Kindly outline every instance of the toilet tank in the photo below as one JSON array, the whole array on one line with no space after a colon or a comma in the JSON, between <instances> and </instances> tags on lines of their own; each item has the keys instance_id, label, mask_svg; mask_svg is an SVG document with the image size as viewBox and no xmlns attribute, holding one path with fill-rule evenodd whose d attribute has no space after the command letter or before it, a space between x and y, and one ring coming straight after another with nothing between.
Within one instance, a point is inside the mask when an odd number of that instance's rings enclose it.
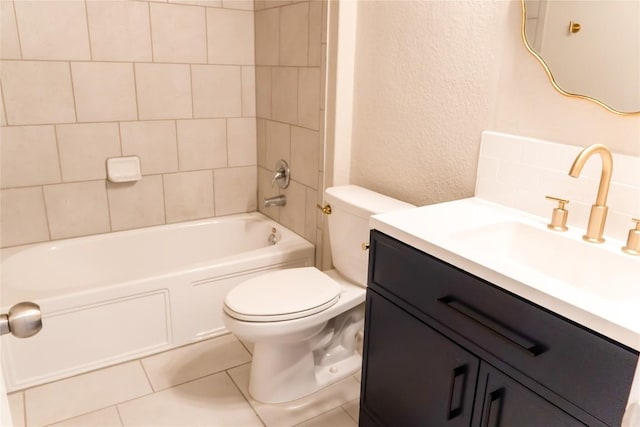
<instances>
[{"instance_id":1,"label":"toilet tank","mask_svg":"<svg viewBox=\"0 0 640 427\"><path fill-rule=\"evenodd\" d=\"M325 201L331 205L332 212L328 217L328 227L333 266L344 276L353 282L362 286L366 286L367 282L368 251L362 249L362 243L369 243L369 219L370 215L411 208L415 206L355 185L346 185L327 188L325 192Z\"/></svg>"}]
</instances>

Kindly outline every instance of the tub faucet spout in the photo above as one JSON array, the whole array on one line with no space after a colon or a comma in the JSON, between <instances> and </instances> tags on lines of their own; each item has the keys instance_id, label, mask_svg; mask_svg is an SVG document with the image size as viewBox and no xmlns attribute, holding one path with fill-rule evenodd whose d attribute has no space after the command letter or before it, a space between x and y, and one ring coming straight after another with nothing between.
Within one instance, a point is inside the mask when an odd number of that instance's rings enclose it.
<instances>
[{"instance_id":1,"label":"tub faucet spout","mask_svg":"<svg viewBox=\"0 0 640 427\"><path fill-rule=\"evenodd\" d=\"M612 154L606 146L601 144L594 144L584 149L579 153L570 169L569 174L571 177L578 178L584 165L589 158L596 153L600 155L602 162L602 170L595 204L592 206L586 233L583 237L584 240L594 243L600 243L604 242L603 236L608 208L606 204L612 174L613 164Z\"/></svg>"},{"instance_id":2,"label":"tub faucet spout","mask_svg":"<svg viewBox=\"0 0 640 427\"><path fill-rule=\"evenodd\" d=\"M286 196L284 195L280 195L272 197L266 198L265 198L263 203L265 208L267 207L278 206L285 206L286 204Z\"/></svg>"}]
</instances>

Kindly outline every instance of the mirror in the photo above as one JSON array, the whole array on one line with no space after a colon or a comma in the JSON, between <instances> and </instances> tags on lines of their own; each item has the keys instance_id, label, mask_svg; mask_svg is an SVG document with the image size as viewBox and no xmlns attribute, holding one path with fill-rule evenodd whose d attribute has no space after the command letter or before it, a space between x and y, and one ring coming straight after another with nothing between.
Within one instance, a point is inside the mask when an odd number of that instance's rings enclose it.
<instances>
[{"instance_id":1,"label":"mirror","mask_svg":"<svg viewBox=\"0 0 640 427\"><path fill-rule=\"evenodd\" d=\"M565 95L589 99L618 114L640 114L640 0L521 0L523 13L522 36L526 46L541 62L555 88Z\"/></svg>"}]
</instances>

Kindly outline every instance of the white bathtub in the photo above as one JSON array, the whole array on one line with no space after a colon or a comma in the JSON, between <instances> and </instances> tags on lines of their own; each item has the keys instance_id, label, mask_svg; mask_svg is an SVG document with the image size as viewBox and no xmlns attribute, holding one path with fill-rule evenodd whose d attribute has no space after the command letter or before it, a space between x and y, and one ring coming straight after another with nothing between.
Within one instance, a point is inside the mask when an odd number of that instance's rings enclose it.
<instances>
[{"instance_id":1,"label":"white bathtub","mask_svg":"<svg viewBox=\"0 0 640 427\"><path fill-rule=\"evenodd\" d=\"M222 320L222 302L225 293L239 282L269 270L313 265L314 253L313 245L282 226L257 213L251 213L50 242L1 250L1 271L0 294L3 312L18 301L33 301L40 305L43 315L43 329L32 338L22 339L7 335L2 337L2 365L8 392L21 389L226 333ZM273 228L277 237L275 246L268 242Z\"/></svg>"}]
</instances>

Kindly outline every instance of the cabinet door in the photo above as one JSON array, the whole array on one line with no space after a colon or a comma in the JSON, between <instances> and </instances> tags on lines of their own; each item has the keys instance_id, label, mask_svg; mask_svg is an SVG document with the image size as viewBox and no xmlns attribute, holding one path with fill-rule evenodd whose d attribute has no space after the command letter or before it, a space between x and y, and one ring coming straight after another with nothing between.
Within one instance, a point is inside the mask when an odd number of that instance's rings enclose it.
<instances>
[{"instance_id":1,"label":"cabinet door","mask_svg":"<svg viewBox=\"0 0 640 427\"><path fill-rule=\"evenodd\" d=\"M479 363L477 358L370 289L367 293L367 309L365 331L365 356L364 360L361 410L366 412L360 420L372 420L384 426L447 426L454 427L470 425Z\"/></svg>"},{"instance_id":2,"label":"cabinet door","mask_svg":"<svg viewBox=\"0 0 640 427\"><path fill-rule=\"evenodd\" d=\"M478 397L475 404L473 425L483 427L536 427L545 426L562 427L585 426L584 424L498 370L482 361L478 382Z\"/></svg>"}]
</instances>

